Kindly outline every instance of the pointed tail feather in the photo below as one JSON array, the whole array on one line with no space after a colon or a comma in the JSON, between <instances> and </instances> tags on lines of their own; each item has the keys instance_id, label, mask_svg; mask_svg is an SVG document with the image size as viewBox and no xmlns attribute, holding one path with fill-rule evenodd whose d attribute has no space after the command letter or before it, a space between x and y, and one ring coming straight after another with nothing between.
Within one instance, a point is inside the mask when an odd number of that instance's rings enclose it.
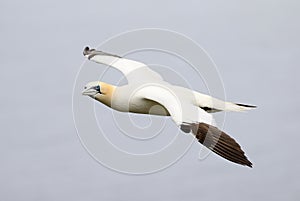
<instances>
[{"instance_id":1,"label":"pointed tail feather","mask_svg":"<svg viewBox=\"0 0 300 201\"><path fill-rule=\"evenodd\" d=\"M243 104L229 102L225 102L225 106L224 111L242 112L245 111L251 110L256 108L256 106Z\"/></svg>"},{"instance_id":2,"label":"pointed tail feather","mask_svg":"<svg viewBox=\"0 0 300 201\"><path fill-rule=\"evenodd\" d=\"M256 108L258 106L244 104L236 103L235 104L237 105L245 108L252 109Z\"/></svg>"}]
</instances>

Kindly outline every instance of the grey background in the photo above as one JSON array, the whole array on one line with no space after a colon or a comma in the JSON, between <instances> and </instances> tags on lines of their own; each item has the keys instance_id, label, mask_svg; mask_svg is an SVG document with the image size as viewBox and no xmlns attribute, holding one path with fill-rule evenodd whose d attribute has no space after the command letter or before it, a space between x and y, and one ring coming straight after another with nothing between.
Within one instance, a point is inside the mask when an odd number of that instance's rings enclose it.
<instances>
[{"instance_id":1,"label":"grey background","mask_svg":"<svg viewBox=\"0 0 300 201\"><path fill-rule=\"evenodd\" d=\"M125 2L103 1L1 1L0 5L1 45L0 49L1 129L0 154L1 161L0 200L266 200L300 200L299 168L300 168L298 124L299 100L299 87L296 79L299 74L299 37L300 33L299 12L300 5L298 1L214 1L176 3L172 1L153 1L149 2L131 1ZM255 111L244 114L228 113L224 129L239 141L254 164L253 170L229 163L212 154L205 161L197 161L199 145L195 143L188 153L178 163L167 169L155 174L140 176L126 175L114 172L100 165L88 155L79 140L73 123L71 102L73 85L78 68L83 61L82 50L85 45L95 46L109 37L124 31L145 27L154 27L174 30L184 34L198 42L210 53L217 65L223 80L228 100L255 104L260 107Z\"/></svg>"}]
</instances>

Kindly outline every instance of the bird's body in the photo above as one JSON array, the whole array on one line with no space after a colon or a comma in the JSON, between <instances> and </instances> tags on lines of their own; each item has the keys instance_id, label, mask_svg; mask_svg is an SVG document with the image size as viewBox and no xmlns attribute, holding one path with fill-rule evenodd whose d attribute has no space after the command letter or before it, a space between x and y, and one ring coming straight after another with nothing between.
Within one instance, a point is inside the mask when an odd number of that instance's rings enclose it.
<instances>
[{"instance_id":1,"label":"bird's body","mask_svg":"<svg viewBox=\"0 0 300 201\"><path fill-rule=\"evenodd\" d=\"M212 97L180 86L172 85L164 80L161 76L142 63L92 49L85 48L84 55L89 59L98 63L111 66L121 71L126 77L128 84L121 86L115 86L105 83L97 81L88 83L85 87L83 94L91 97L111 108L118 111L166 116L171 116L173 120L183 131L187 133L191 132L195 135L199 142L221 156L233 162L251 167L252 163L246 157L238 144L229 136L218 129L211 113L221 111L245 111L253 108L253 106L232 103L223 101Z\"/></svg>"},{"instance_id":2,"label":"bird's body","mask_svg":"<svg viewBox=\"0 0 300 201\"><path fill-rule=\"evenodd\" d=\"M131 95L133 96L127 96L130 92L135 90L136 89L128 85L118 87L101 82L99 82L103 89L107 89L107 91L102 93L107 93L111 94L107 96L103 96L100 94L95 95L95 99L113 109L122 112L128 112L142 114L148 114L164 116L169 116L169 114L167 110L163 106L156 102L151 100L145 99L138 97L134 94ZM156 110L150 110L155 106L160 106L160 109Z\"/></svg>"}]
</instances>

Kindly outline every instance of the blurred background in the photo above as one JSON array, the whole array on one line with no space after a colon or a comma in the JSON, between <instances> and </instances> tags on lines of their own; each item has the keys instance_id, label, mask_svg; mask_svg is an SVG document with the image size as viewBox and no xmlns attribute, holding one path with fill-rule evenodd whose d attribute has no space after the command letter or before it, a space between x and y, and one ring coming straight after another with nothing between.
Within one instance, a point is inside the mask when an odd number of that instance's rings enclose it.
<instances>
[{"instance_id":1,"label":"blurred background","mask_svg":"<svg viewBox=\"0 0 300 201\"><path fill-rule=\"evenodd\" d=\"M299 171L300 167L299 128L299 116L300 88L297 79L299 75L300 33L300 2L295 0L230 1L194 1L178 3L171 1L151 1L147 2L133 1L120 2L114 1L19 1L0 1L0 56L1 121L0 160L0 200L146 200L267 200L300 200L300 192ZM199 144L195 143L182 159L169 168L154 174L138 176L128 175L115 172L102 166L91 157L82 146L76 132L72 115L72 91L76 75L83 61L82 50L87 45L94 47L110 37L125 31L150 27L168 29L181 33L191 38L203 47L215 61L224 83L227 100L258 105L258 109L247 113L227 113L224 129L238 140L255 166L251 169L230 163L213 154L203 161L198 161ZM110 110L105 107L98 107L105 112Z\"/></svg>"}]
</instances>

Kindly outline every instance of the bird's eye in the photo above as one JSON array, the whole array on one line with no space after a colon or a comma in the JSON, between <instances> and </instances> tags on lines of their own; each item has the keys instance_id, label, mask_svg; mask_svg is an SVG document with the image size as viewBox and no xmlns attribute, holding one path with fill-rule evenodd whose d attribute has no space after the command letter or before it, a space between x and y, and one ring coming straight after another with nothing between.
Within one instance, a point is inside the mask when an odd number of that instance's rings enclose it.
<instances>
[{"instance_id":1,"label":"bird's eye","mask_svg":"<svg viewBox=\"0 0 300 201\"><path fill-rule=\"evenodd\" d=\"M87 89L86 85L84 88L85 89Z\"/></svg>"},{"instance_id":2,"label":"bird's eye","mask_svg":"<svg viewBox=\"0 0 300 201\"><path fill-rule=\"evenodd\" d=\"M95 88L96 91L100 92L100 86L98 84Z\"/></svg>"}]
</instances>

